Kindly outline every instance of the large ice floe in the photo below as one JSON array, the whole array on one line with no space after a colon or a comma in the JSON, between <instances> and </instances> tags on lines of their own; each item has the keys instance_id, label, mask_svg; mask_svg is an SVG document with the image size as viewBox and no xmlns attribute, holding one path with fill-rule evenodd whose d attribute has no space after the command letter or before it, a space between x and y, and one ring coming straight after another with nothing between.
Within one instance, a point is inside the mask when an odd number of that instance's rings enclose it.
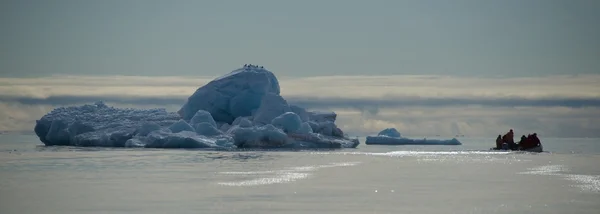
<instances>
[{"instance_id":1,"label":"large ice floe","mask_svg":"<svg viewBox=\"0 0 600 214\"><path fill-rule=\"evenodd\" d=\"M456 138L454 138L448 140L430 139L413 139L402 137L400 133L394 128L388 128L383 130L376 136L367 136L365 144L370 145L374 144L385 145L462 145Z\"/></svg>"},{"instance_id":2,"label":"large ice floe","mask_svg":"<svg viewBox=\"0 0 600 214\"><path fill-rule=\"evenodd\" d=\"M79 146L121 147L171 148L338 148L354 148L359 144L358 139L349 139L335 124L336 116L335 112L311 112L297 106L291 105L281 96L278 80L273 73L261 67L249 65L233 71L208 83L195 91L176 114L162 109L125 109L110 107L101 102L90 105L57 108L36 121L35 133L46 146L56 145Z\"/></svg>"}]
</instances>

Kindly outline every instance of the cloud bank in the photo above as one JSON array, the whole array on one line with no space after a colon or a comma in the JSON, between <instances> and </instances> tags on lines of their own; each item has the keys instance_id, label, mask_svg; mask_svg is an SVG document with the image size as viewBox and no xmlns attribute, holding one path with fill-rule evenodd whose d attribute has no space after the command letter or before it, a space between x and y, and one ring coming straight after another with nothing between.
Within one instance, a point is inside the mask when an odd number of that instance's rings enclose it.
<instances>
[{"instance_id":1,"label":"cloud bank","mask_svg":"<svg viewBox=\"0 0 600 214\"><path fill-rule=\"evenodd\" d=\"M599 136L600 130L597 126L600 114L600 75L553 76L530 78L467 78L444 76L415 76L397 75L393 76L329 76L302 78L290 78L280 77L282 95L291 103L313 109L334 110L339 113L340 126L356 135L372 134L383 128L394 126L404 133L417 136L434 135L449 135L494 136L510 128L526 131L542 133L550 136L581 137ZM9 131L31 130L36 120L54 107L90 103L100 100L121 107L163 107L175 112L195 90L215 77L202 77L69 76L54 76L45 78L0 78L0 130Z\"/></svg>"}]
</instances>

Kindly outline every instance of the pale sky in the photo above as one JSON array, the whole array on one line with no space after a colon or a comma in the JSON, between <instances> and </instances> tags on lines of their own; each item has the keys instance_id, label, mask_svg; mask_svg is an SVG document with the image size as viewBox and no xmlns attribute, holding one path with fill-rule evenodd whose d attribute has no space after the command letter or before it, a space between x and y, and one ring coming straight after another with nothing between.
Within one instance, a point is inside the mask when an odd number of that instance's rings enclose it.
<instances>
[{"instance_id":1,"label":"pale sky","mask_svg":"<svg viewBox=\"0 0 600 214\"><path fill-rule=\"evenodd\" d=\"M337 124L347 133L359 135L374 134L385 128L394 127L410 136L457 135L496 137L512 128L519 134L536 132L542 136L561 137L600 137L600 56L600 0L372 0L252 0L176 1L134 0L0 0L0 131L31 131L37 119L56 107L86 104L102 99L112 106L141 108L158 107L175 112L194 91L215 77L223 75L248 63L262 65L279 77L282 95L291 103L311 109L333 110L339 114Z\"/></svg>"},{"instance_id":2,"label":"pale sky","mask_svg":"<svg viewBox=\"0 0 600 214\"><path fill-rule=\"evenodd\" d=\"M0 8L0 75L6 77L36 77L60 74L93 75L211 76L220 75L248 63L264 65L279 76L422 74L497 76L535 76L557 74L600 74L600 1L594 0L375 0L305 0L301 1L281 0L159 1L149 0L1 0Z\"/></svg>"}]
</instances>

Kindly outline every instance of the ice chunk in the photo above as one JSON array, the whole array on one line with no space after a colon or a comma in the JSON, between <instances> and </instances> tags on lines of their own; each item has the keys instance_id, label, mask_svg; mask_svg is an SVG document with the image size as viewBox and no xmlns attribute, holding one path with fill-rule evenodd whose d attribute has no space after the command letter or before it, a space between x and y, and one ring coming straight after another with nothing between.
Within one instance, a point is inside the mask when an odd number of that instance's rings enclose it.
<instances>
[{"instance_id":1,"label":"ice chunk","mask_svg":"<svg viewBox=\"0 0 600 214\"><path fill-rule=\"evenodd\" d=\"M106 132L88 132L86 133L80 134L75 136L72 143L73 146L90 147L88 146L103 147L112 147L114 146L109 139L109 137Z\"/></svg>"},{"instance_id":2,"label":"ice chunk","mask_svg":"<svg viewBox=\"0 0 600 214\"><path fill-rule=\"evenodd\" d=\"M187 131L183 131L176 133L174 133L162 130L158 130L160 131L155 131L149 134L147 138L147 143L144 147L153 148L200 148L217 147L215 140L204 137L199 135L194 132Z\"/></svg>"},{"instance_id":3,"label":"ice chunk","mask_svg":"<svg viewBox=\"0 0 600 214\"><path fill-rule=\"evenodd\" d=\"M197 134L198 133L199 135L210 136L214 136L224 134L214 126L212 124L205 122L201 122L203 123L196 124L194 128L195 128Z\"/></svg>"},{"instance_id":4,"label":"ice chunk","mask_svg":"<svg viewBox=\"0 0 600 214\"><path fill-rule=\"evenodd\" d=\"M290 105L290 107L291 111L295 113L299 116L303 123L309 121L309 115L307 111L303 108L298 106L292 105Z\"/></svg>"},{"instance_id":5,"label":"ice chunk","mask_svg":"<svg viewBox=\"0 0 600 214\"><path fill-rule=\"evenodd\" d=\"M79 135L84 133L91 132L95 131L93 127L91 125L83 123L84 122L78 121L76 121L70 125L69 126L68 130L67 130L70 136L69 140L73 140L75 136Z\"/></svg>"},{"instance_id":6,"label":"ice chunk","mask_svg":"<svg viewBox=\"0 0 600 214\"><path fill-rule=\"evenodd\" d=\"M314 112L308 112L309 119L310 121L321 122L335 122L336 118L337 118L337 114L333 112L324 112L316 111Z\"/></svg>"},{"instance_id":7,"label":"ice chunk","mask_svg":"<svg viewBox=\"0 0 600 214\"><path fill-rule=\"evenodd\" d=\"M401 137L399 132L394 128L388 128L383 130L376 136L367 136L365 144L370 145L370 144L391 145L462 145L455 137L449 140L437 139L412 139Z\"/></svg>"},{"instance_id":8,"label":"ice chunk","mask_svg":"<svg viewBox=\"0 0 600 214\"><path fill-rule=\"evenodd\" d=\"M217 125L211 114L209 112L202 110L198 110L195 114L191 119L189 124L194 125L205 122L210 124L214 127L215 127L216 129Z\"/></svg>"},{"instance_id":9,"label":"ice chunk","mask_svg":"<svg viewBox=\"0 0 600 214\"><path fill-rule=\"evenodd\" d=\"M225 148L232 148L236 147L234 143L233 138L230 136L226 136L222 135L218 137L217 137L215 141L215 144L220 147Z\"/></svg>"},{"instance_id":10,"label":"ice chunk","mask_svg":"<svg viewBox=\"0 0 600 214\"><path fill-rule=\"evenodd\" d=\"M249 127L253 126L252 122L249 120L244 118L240 121L239 126L242 127Z\"/></svg>"},{"instance_id":11,"label":"ice chunk","mask_svg":"<svg viewBox=\"0 0 600 214\"><path fill-rule=\"evenodd\" d=\"M141 140L138 138L134 138L127 140L125 144L125 147L145 147L146 144Z\"/></svg>"},{"instance_id":12,"label":"ice chunk","mask_svg":"<svg viewBox=\"0 0 600 214\"><path fill-rule=\"evenodd\" d=\"M269 93L264 96L262 100L260 108L256 112L254 116L254 124L261 125L270 124L273 119L278 116L286 112L290 112L291 110L284 98L276 94Z\"/></svg>"},{"instance_id":13,"label":"ice chunk","mask_svg":"<svg viewBox=\"0 0 600 214\"><path fill-rule=\"evenodd\" d=\"M324 135L331 136L333 135L334 129L336 127L334 123L330 121L327 121L319 123L317 128L313 130L315 133L319 133Z\"/></svg>"},{"instance_id":14,"label":"ice chunk","mask_svg":"<svg viewBox=\"0 0 600 214\"><path fill-rule=\"evenodd\" d=\"M236 118L242 116L250 116L253 111L259 108L262 98L266 94L271 94L280 95L280 90L279 83L274 74L264 69L256 67L246 67L234 71L228 74L218 78L201 87L192 95L178 112L183 118L187 120L191 119L198 110L204 110L210 112L216 121L231 123Z\"/></svg>"},{"instance_id":15,"label":"ice chunk","mask_svg":"<svg viewBox=\"0 0 600 214\"><path fill-rule=\"evenodd\" d=\"M186 131L182 131L177 133L173 133L168 129L162 129L153 131L147 136L140 136L138 135L126 141L124 145L126 147L135 147L158 148L223 148L221 147L232 148L234 147L232 137L220 135L211 137L200 135L194 132ZM214 128L213 126L207 123L199 123L204 126Z\"/></svg>"},{"instance_id":16,"label":"ice chunk","mask_svg":"<svg viewBox=\"0 0 600 214\"><path fill-rule=\"evenodd\" d=\"M401 134L394 128L387 128L378 133L378 135L383 136L385 136L399 138L401 137Z\"/></svg>"},{"instance_id":17,"label":"ice chunk","mask_svg":"<svg viewBox=\"0 0 600 214\"><path fill-rule=\"evenodd\" d=\"M229 103L229 107L231 115L235 117L245 116L252 115L252 112L256 110L260 105L262 98L265 93L258 93L251 91L242 91L231 99Z\"/></svg>"},{"instance_id":18,"label":"ice chunk","mask_svg":"<svg viewBox=\"0 0 600 214\"><path fill-rule=\"evenodd\" d=\"M287 112L285 113L280 115L273 119L271 123L273 125L276 127L281 128L284 132L288 133L290 132L294 132L299 129L302 123L302 122L299 116L293 112Z\"/></svg>"},{"instance_id":19,"label":"ice chunk","mask_svg":"<svg viewBox=\"0 0 600 214\"><path fill-rule=\"evenodd\" d=\"M316 130L319 130L319 125L318 123L313 121L309 121L308 123L311 128L313 131L314 132L316 132Z\"/></svg>"},{"instance_id":20,"label":"ice chunk","mask_svg":"<svg viewBox=\"0 0 600 214\"><path fill-rule=\"evenodd\" d=\"M315 133L301 134L303 133L289 133L288 135L292 141L291 146L294 148L354 148L359 145L358 139L354 139L340 138L329 136L322 135Z\"/></svg>"},{"instance_id":21,"label":"ice chunk","mask_svg":"<svg viewBox=\"0 0 600 214\"><path fill-rule=\"evenodd\" d=\"M150 132L158 130L161 128L159 125L153 122L145 122L147 123L143 123L139 129L138 127L137 135L142 136L147 136Z\"/></svg>"},{"instance_id":22,"label":"ice chunk","mask_svg":"<svg viewBox=\"0 0 600 214\"><path fill-rule=\"evenodd\" d=\"M64 120L55 120L53 121L52 121L49 129L45 137L45 140L49 142L53 142L53 145L69 145L70 143L70 136L68 130L67 131L68 125Z\"/></svg>"},{"instance_id":23,"label":"ice chunk","mask_svg":"<svg viewBox=\"0 0 600 214\"><path fill-rule=\"evenodd\" d=\"M189 124L183 120L179 120L179 121L175 123L168 127L174 133L178 133L184 131L196 132L195 131L195 129Z\"/></svg>"},{"instance_id":24,"label":"ice chunk","mask_svg":"<svg viewBox=\"0 0 600 214\"><path fill-rule=\"evenodd\" d=\"M340 128L336 126L337 127L334 127L332 131L332 135L330 136L337 137L344 137L344 133L343 132Z\"/></svg>"},{"instance_id":25,"label":"ice chunk","mask_svg":"<svg viewBox=\"0 0 600 214\"><path fill-rule=\"evenodd\" d=\"M100 131L87 132L76 135L72 137L70 141L70 145L75 146L87 147L91 146L98 147L124 147L127 141L133 137L136 129L132 128L111 128L106 130Z\"/></svg>"},{"instance_id":26,"label":"ice chunk","mask_svg":"<svg viewBox=\"0 0 600 214\"><path fill-rule=\"evenodd\" d=\"M226 123L222 125L219 129L221 132L227 132L232 126Z\"/></svg>"},{"instance_id":27,"label":"ice chunk","mask_svg":"<svg viewBox=\"0 0 600 214\"><path fill-rule=\"evenodd\" d=\"M233 137L235 145L238 147L249 148L272 148L283 147L287 142L288 137L282 130L277 128L270 124L259 127L253 126L255 127L242 128L244 127L233 127L231 133Z\"/></svg>"},{"instance_id":28,"label":"ice chunk","mask_svg":"<svg viewBox=\"0 0 600 214\"><path fill-rule=\"evenodd\" d=\"M249 127L253 126L252 122L247 118L249 117L238 117L233 121L232 126L239 125L237 126L244 127Z\"/></svg>"},{"instance_id":29,"label":"ice chunk","mask_svg":"<svg viewBox=\"0 0 600 214\"><path fill-rule=\"evenodd\" d=\"M303 122L298 130L296 130L296 133L302 134L306 134L313 133L313 131L311 127L308 122Z\"/></svg>"},{"instance_id":30,"label":"ice chunk","mask_svg":"<svg viewBox=\"0 0 600 214\"><path fill-rule=\"evenodd\" d=\"M131 139L133 137L136 130L135 128L125 128L123 129L119 128L111 132L106 132L111 134L107 135L109 136L109 140L108 147L124 147L127 140ZM97 146L95 145L89 145L92 146Z\"/></svg>"},{"instance_id":31,"label":"ice chunk","mask_svg":"<svg viewBox=\"0 0 600 214\"><path fill-rule=\"evenodd\" d=\"M134 135L144 123L154 123L162 127L168 126L179 120L179 116L174 113L169 113L162 109L121 109L109 107L102 103L98 103L94 105L88 105L69 107L60 107L53 110L37 121L34 130L36 134L45 145L98 146L123 146L128 139L121 139ZM113 135L113 141L110 140Z\"/></svg>"}]
</instances>

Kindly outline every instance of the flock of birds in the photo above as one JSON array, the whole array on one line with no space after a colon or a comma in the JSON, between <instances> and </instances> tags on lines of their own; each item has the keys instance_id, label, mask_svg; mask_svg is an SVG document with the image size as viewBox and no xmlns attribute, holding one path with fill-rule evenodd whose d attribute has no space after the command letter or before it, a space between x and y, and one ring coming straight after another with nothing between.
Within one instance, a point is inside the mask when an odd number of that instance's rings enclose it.
<instances>
[{"instance_id":1,"label":"flock of birds","mask_svg":"<svg viewBox=\"0 0 600 214\"><path fill-rule=\"evenodd\" d=\"M244 64L244 68L256 68L265 69L263 68L265 67L256 65L248 64Z\"/></svg>"}]
</instances>

